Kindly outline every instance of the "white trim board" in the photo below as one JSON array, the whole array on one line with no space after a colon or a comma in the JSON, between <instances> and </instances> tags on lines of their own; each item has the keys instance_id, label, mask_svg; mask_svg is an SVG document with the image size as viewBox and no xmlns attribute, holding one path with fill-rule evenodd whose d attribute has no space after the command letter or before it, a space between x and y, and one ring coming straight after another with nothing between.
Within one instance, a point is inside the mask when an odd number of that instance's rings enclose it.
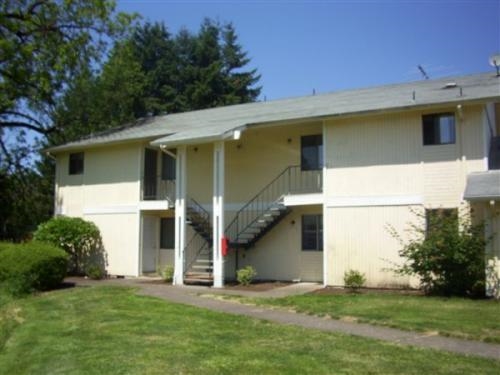
<instances>
[{"instance_id":1,"label":"white trim board","mask_svg":"<svg viewBox=\"0 0 500 375\"><path fill-rule=\"evenodd\" d=\"M324 201L323 198L323 193L317 193L315 194L293 194L284 196L284 202L285 206L291 206L312 205L322 205Z\"/></svg>"},{"instance_id":2,"label":"white trim board","mask_svg":"<svg viewBox=\"0 0 500 375\"><path fill-rule=\"evenodd\" d=\"M169 204L169 200L151 200L149 201L140 201L138 205L138 209L141 210L168 210L168 209L173 207L173 205Z\"/></svg>"},{"instance_id":3,"label":"white trim board","mask_svg":"<svg viewBox=\"0 0 500 375\"><path fill-rule=\"evenodd\" d=\"M391 206L414 205L422 205L424 200L422 196L416 195L407 195L403 196L365 196L343 197L328 197L326 201L326 205L328 208L337 207L356 207L379 206Z\"/></svg>"},{"instance_id":4,"label":"white trim board","mask_svg":"<svg viewBox=\"0 0 500 375\"><path fill-rule=\"evenodd\" d=\"M91 215L112 214L129 214L134 213L134 214L138 213L138 209L137 205L119 205L115 206L109 206L87 207L83 208L83 215Z\"/></svg>"}]
</instances>

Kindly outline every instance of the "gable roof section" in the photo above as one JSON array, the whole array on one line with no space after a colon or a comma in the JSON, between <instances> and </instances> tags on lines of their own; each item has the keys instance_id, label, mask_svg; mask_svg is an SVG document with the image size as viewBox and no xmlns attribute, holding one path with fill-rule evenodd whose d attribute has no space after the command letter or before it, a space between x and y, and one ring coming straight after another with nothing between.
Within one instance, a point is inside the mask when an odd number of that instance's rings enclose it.
<instances>
[{"instance_id":1,"label":"gable roof section","mask_svg":"<svg viewBox=\"0 0 500 375\"><path fill-rule=\"evenodd\" d=\"M131 126L86 138L82 140L51 148L46 151L55 152L113 143L137 140L150 140L152 145L160 145L173 146L181 144L189 144L224 138L232 134L232 131L259 124L361 114L422 107L443 104L457 104L470 101L483 101L500 98L500 78L493 73L478 74L434 80L428 80L369 88L342 91L319 95L236 105L154 117L139 120ZM456 86L446 88L447 83L455 82Z\"/></svg>"}]
</instances>

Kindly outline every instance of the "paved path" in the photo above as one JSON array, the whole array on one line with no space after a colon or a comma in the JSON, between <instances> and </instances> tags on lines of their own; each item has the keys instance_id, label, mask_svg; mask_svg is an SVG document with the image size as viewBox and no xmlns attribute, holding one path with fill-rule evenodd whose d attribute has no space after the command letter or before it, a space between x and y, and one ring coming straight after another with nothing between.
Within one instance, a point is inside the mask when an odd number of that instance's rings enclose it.
<instances>
[{"instance_id":1,"label":"paved path","mask_svg":"<svg viewBox=\"0 0 500 375\"><path fill-rule=\"evenodd\" d=\"M360 323L356 323L312 316L304 314L258 306L245 305L232 301L228 301L200 296L200 294L235 294L251 296L256 293L262 297L282 296L287 295L285 287L265 292L251 292L215 289L206 287L186 286L179 287L152 283L139 279L120 279L95 282L79 279L69 279L78 285L107 283L108 284L138 287L140 294L161 298L169 301L198 307L226 313L241 315L288 325L293 325L331 332L335 332L376 339L407 345L442 350L460 354L472 355L500 360L500 345L420 333ZM288 289L290 294L306 293L314 288L314 284L306 284L306 286Z\"/></svg>"}]
</instances>

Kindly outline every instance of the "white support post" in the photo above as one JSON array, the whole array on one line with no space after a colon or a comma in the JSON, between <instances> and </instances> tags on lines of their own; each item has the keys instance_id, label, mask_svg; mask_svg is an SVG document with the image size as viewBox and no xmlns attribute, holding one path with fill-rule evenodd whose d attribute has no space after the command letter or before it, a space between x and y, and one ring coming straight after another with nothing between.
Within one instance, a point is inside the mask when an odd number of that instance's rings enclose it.
<instances>
[{"instance_id":1,"label":"white support post","mask_svg":"<svg viewBox=\"0 0 500 375\"><path fill-rule=\"evenodd\" d=\"M224 235L224 167L225 158L224 153L224 141L219 141L214 143L214 149L213 160L214 164L213 173L213 265L214 287L219 288L223 287L224 283L224 261L221 249L221 240Z\"/></svg>"},{"instance_id":2,"label":"white support post","mask_svg":"<svg viewBox=\"0 0 500 375\"><path fill-rule=\"evenodd\" d=\"M175 213L175 253L174 274L173 285L183 285L184 271L184 252L186 244L186 146L180 146L177 148L176 163L176 190Z\"/></svg>"}]
</instances>

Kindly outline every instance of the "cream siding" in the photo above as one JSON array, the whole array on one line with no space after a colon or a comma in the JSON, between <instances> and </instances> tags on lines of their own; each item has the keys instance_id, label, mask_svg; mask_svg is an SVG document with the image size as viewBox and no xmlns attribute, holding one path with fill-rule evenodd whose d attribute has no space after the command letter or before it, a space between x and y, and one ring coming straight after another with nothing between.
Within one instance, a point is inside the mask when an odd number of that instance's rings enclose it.
<instances>
[{"instance_id":1,"label":"cream siding","mask_svg":"<svg viewBox=\"0 0 500 375\"><path fill-rule=\"evenodd\" d=\"M457 207L461 204L467 173L484 170L483 106L466 106L456 113L456 143L451 145L424 146L422 140L422 113L454 112L456 108L442 108L431 112L411 111L401 113L345 119L334 119L325 121L326 166L324 190L326 204L325 221L325 241L328 284L343 285L343 273L351 268L366 273L369 286L412 286L414 281L396 276L393 272L385 271L394 263L400 263L398 252L401 246L388 232L387 225L391 225L400 233L404 233L405 226L413 217L410 212L410 208L448 207ZM338 204L343 201L350 204Z\"/></svg>"},{"instance_id":2,"label":"cream siding","mask_svg":"<svg viewBox=\"0 0 500 375\"><path fill-rule=\"evenodd\" d=\"M238 263L239 267L243 267L247 265L252 265L256 270L258 279L294 280L323 282L323 251L302 251L301 246L301 216L305 214L322 214L322 206L310 206L308 207L297 207L276 226L261 239L259 241L255 247L245 251L240 249ZM228 269L228 275L234 274L234 269L231 273Z\"/></svg>"},{"instance_id":3,"label":"cream siding","mask_svg":"<svg viewBox=\"0 0 500 375\"><path fill-rule=\"evenodd\" d=\"M139 213L133 214L112 214L84 215L83 219L94 222L99 227L107 257L107 272L112 275L139 276L139 254L138 250L139 238Z\"/></svg>"},{"instance_id":4,"label":"cream siding","mask_svg":"<svg viewBox=\"0 0 500 375\"><path fill-rule=\"evenodd\" d=\"M137 205L139 198L139 189L140 159L141 147L136 144L84 150L84 173L80 175L68 175L69 153L62 154L57 156L56 213L74 217L81 217L97 224L100 229L108 259L108 273L118 275L138 276L139 272L139 241L140 223Z\"/></svg>"},{"instance_id":5,"label":"cream siding","mask_svg":"<svg viewBox=\"0 0 500 375\"><path fill-rule=\"evenodd\" d=\"M328 269L328 276L327 285L344 285L343 277L345 272L351 270L359 271L365 274L367 279L367 286L374 287L388 287L415 286L414 282L407 277L396 276L391 270L402 262L397 252L401 247L397 239L391 233L390 226L398 233L404 236L408 223L416 220L416 216L410 212L410 207L418 211L419 206L379 206L375 207L350 207L328 208L325 217L325 224L328 228L325 246Z\"/></svg>"}]
</instances>

